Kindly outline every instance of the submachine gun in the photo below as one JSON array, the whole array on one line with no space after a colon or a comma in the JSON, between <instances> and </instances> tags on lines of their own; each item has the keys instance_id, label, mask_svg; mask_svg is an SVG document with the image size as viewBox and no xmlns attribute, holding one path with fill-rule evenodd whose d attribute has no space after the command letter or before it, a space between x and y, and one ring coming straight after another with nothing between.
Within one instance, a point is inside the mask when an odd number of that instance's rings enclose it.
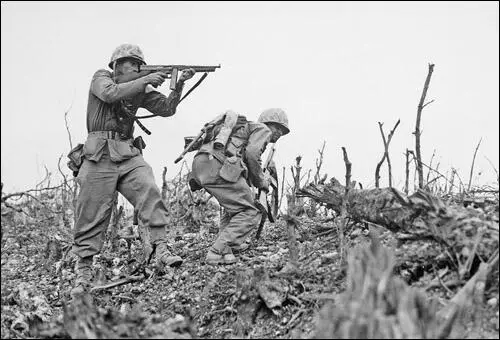
<instances>
[{"instance_id":1,"label":"submachine gun","mask_svg":"<svg viewBox=\"0 0 500 340\"><path fill-rule=\"evenodd\" d=\"M197 72L203 72L205 73L202 77L199 82L201 82L206 77L207 73L216 71L216 69L221 67L220 65L214 66L207 66L185 65L140 65L138 71L132 73L121 75L116 76L115 79L116 83L122 83L134 80L145 76L151 73L158 72L163 72L167 74L167 79L170 79L170 89L172 90L176 89L178 76L178 72L188 69L193 69ZM150 93L151 89L150 88L145 90Z\"/></svg>"},{"instance_id":2,"label":"submachine gun","mask_svg":"<svg viewBox=\"0 0 500 340\"><path fill-rule=\"evenodd\" d=\"M195 72L205 72L200 78L184 95L179 101L178 103L182 102L196 87L198 87L207 76L209 72L215 72L217 68L221 68L220 64L216 66L179 65L139 65L138 71L120 75L114 75L114 81L118 84L135 80L155 72L162 72L167 74L167 79L170 79L170 89L175 90L177 86L178 76L179 71L182 71L188 69L194 69ZM133 119L144 132L148 135L152 133L140 122L140 119L151 118L156 116L156 114L142 116L138 116L128 113L127 113L125 101L122 101L122 109L120 111L125 113L129 119ZM156 90L151 84L148 84L145 89L145 93L149 93Z\"/></svg>"}]
</instances>

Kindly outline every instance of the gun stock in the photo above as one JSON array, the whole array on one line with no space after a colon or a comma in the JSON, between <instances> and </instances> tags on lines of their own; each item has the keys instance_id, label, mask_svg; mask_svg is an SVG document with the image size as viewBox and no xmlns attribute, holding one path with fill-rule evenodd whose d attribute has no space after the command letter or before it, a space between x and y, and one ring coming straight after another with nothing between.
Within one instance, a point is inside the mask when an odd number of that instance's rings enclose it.
<instances>
[{"instance_id":1,"label":"gun stock","mask_svg":"<svg viewBox=\"0 0 500 340\"><path fill-rule=\"evenodd\" d=\"M188 144L180 155L174 162L176 164L182 159L187 152L189 152L190 148L203 136L206 130L207 129L202 129L198 135Z\"/></svg>"},{"instance_id":2,"label":"gun stock","mask_svg":"<svg viewBox=\"0 0 500 340\"><path fill-rule=\"evenodd\" d=\"M174 162L176 164L183 158L185 154L189 152L192 146L196 144L204 135L207 131L209 129L213 126L221 122L224 118L224 114L219 114L216 118L209 122L205 124L198 135L186 146L181 154Z\"/></svg>"}]
</instances>

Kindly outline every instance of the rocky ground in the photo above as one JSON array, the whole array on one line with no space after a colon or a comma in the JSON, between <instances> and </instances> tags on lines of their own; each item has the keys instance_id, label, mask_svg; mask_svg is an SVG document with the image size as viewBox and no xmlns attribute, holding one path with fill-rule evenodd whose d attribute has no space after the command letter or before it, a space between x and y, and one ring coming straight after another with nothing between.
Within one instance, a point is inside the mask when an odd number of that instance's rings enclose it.
<instances>
[{"instance_id":1,"label":"rocky ground","mask_svg":"<svg viewBox=\"0 0 500 340\"><path fill-rule=\"evenodd\" d=\"M136 273L137 281L109 288L102 286L128 276L144 256L140 234L132 224L132 218L123 218L114 248L107 243L103 253L94 263L95 285L101 288L77 301L71 301L69 291L73 284L75 259L70 252L71 232L59 215L43 207L32 217L2 205L1 293L1 338L8 338L251 338L307 338L313 336L317 326L319 310L345 292L347 269L345 255L340 249L335 219L298 217L299 268L295 273L283 270L289 261L289 252L286 222L282 219L274 225L266 225L260 241L253 240L250 249L238 255L239 263L214 267L204 263L205 253L217 235L217 217L198 226L181 224L170 229L171 249L185 260L182 266L163 272L147 267ZM452 270L444 266L440 267L435 260L442 250L436 245L422 241L400 244L389 231L379 229L378 233L383 245L394 253L396 261L393 271L409 285L418 289L442 308L464 283L451 284ZM466 307L468 312L456 322L450 338L498 338L498 264L485 290L483 304ZM369 245L369 229L363 225L353 225L346 231L344 247L348 250ZM498 216L498 202L495 211Z\"/></svg>"}]
</instances>

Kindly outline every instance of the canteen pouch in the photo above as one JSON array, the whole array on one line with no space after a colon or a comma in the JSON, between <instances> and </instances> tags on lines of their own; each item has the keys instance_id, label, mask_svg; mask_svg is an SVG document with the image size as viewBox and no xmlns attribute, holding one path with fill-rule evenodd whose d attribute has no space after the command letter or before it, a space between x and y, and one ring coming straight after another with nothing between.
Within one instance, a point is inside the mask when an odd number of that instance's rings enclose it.
<instances>
[{"instance_id":1,"label":"canteen pouch","mask_svg":"<svg viewBox=\"0 0 500 340\"><path fill-rule=\"evenodd\" d=\"M83 149L84 144L79 143L79 144L72 149L67 156L68 156L69 160L67 164L69 169L72 170L74 178L75 177L77 177L79 170L83 163L84 158L84 154Z\"/></svg>"},{"instance_id":2,"label":"canteen pouch","mask_svg":"<svg viewBox=\"0 0 500 340\"><path fill-rule=\"evenodd\" d=\"M241 159L238 157L227 157L224 162L219 172L220 177L227 181L232 183L236 182L239 178L243 170L242 166L241 165Z\"/></svg>"}]
</instances>

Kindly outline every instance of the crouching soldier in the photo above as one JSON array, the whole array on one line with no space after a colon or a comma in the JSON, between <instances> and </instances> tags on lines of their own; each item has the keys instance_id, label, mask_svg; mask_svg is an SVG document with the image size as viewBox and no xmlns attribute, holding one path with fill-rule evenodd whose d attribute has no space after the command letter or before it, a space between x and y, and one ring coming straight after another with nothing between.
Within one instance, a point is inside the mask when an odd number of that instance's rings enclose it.
<instances>
[{"instance_id":1,"label":"crouching soldier","mask_svg":"<svg viewBox=\"0 0 500 340\"><path fill-rule=\"evenodd\" d=\"M255 203L255 199L251 186L268 192L269 180L264 174L261 167L261 156L269 143L275 143L280 137L289 133L288 120L286 113L277 107L263 111L257 122L247 121L245 116L238 115L236 119L227 116L235 114L231 111L227 111L225 122L230 122L233 131L228 137L220 139L220 135L226 136L227 126L222 125L218 135L216 127L213 134L207 134L193 160L190 186L202 187L216 198L225 211L221 217L219 235L206 256L206 263L211 265L236 263L233 250L249 247L244 242L254 227L258 226L262 213Z\"/></svg>"},{"instance_id":2,"label":"crouching soldier","mask_svg":"<svg viewBox=\"0 0 500 340\"><path fill-rule=\"evenodd\" d=\"M82 150L83 161L78 171L77 180L80 185L80 192L76 202L73 252L78 256L76 284L71 293L73 296L83 292L89 287L92 277L91 265L93 257L102 250L105 232L109 223L115 194L119 192L134 206L140 226L150 228L152 246L157 266L179 266L183 260L169 251L167 244L165 227L168 223L168 212L154 179L152 168L145 162L141 151L144 143L133 142L134 117L139 107L161 116L166 117L174 115L181 96L184 82L194 76L194 70L186 70L181 75L176 89L172 90L168 97L157 91L145 92L146 86L159 87L167 77L166 73L156 72L134 80L118 84L115 77L138 71L138 66L145 63L143 53L137 45L123 44L116 48L108 64L112 72L103 69L96 72L91 80L87 111L87 124L88 136Z\"/></svg>"}]
</instances>

